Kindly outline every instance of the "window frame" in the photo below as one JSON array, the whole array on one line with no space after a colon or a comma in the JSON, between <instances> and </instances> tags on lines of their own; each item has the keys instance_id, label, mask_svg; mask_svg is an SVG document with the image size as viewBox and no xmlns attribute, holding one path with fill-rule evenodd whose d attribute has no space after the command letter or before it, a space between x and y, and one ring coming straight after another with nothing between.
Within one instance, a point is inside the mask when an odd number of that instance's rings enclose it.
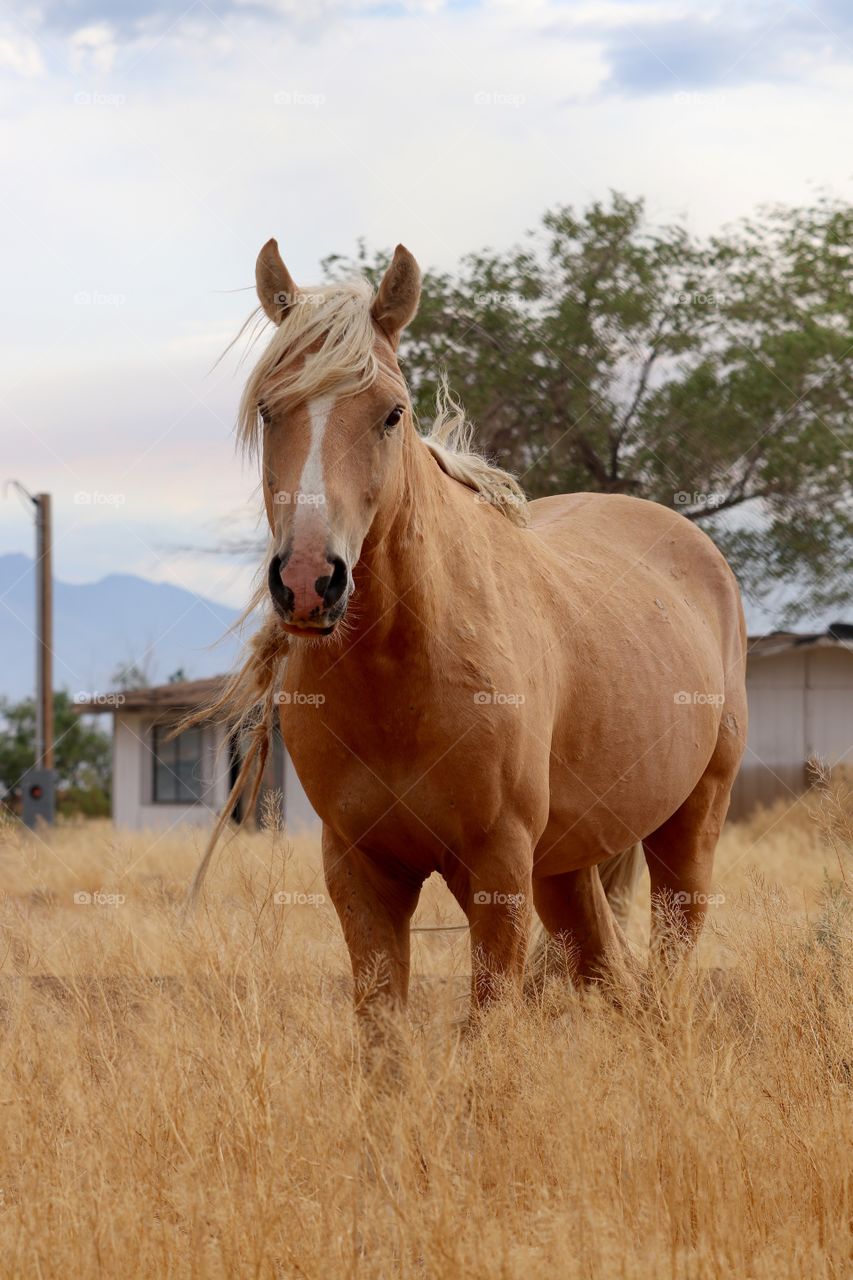
<instances>
[{"instance_id":1,"label":"window frame","mask_svg":"<svg viewBox=\"0 0 853 1280\"><path fill-rule=\"evenodd\" d=\"M172 741L165 743L161 740L161 735L167 735L174 729L174 723L167 721L154 721L150 727L150 743L151 765L150 780L152 804L186 807L204 805L204 792L207 786L204 776L205 744L204 725L195 726L176 736ZM195 776L200 794L193 794L178 771L181 761L181 742L188 733L198 733L198 747L195 766L202 776ZM173 798L158 796L158 766L166 767L176 792L183 787L187 794ZM173 758L165 762L160 753L164 745L175 751Z\"/></svg>"}]
</instances>

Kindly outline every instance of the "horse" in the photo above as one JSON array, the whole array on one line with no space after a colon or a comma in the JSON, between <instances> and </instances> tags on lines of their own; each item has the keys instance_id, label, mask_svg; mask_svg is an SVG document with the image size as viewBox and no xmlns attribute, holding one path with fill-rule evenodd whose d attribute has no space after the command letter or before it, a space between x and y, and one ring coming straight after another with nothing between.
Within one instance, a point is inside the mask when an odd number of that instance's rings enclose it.
<instances>
[{"instance_id":1,"label":"horse","mask_svg":"<svg viewBox=\"0 0 853 1280\"><path fill-rule=\"evenodd\" d=\"M722 554L698 527L670 507L622 494L570 493L527 501L515 479L471 450L471 426L445 389L433 426L421 433L397 357L399 339L418 309L422 275L412 254L399 244L376 291L364 279L298 289L271 239L256 259L257 294L272 337L247 382L239 410L239 439L259 456L270 547L259 595L269 611L245 666L223 700L256 714L255 731L266 746L264 716L279 714L281 733L301 784L321 820L324 877L349 950L359 1012L405 1006L409 982L411 922L425 878L439 872L468 919L472 952L472 1010L482 1010L502 992L522 989L533 911L581 984L624 971L628 952L618 913L639 869L635 851L642 846L650 878L656 932L693 946L708 908L714 853L746 740L745 629L738 585Z\"/></svg>"}]
</instances>

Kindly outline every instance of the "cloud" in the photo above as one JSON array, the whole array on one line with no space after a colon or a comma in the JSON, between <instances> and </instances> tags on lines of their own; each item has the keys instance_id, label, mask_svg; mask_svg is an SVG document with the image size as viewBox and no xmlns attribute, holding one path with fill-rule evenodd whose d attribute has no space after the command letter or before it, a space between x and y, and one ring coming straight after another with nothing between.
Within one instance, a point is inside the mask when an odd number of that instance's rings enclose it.
<instances>
[{"instance_id":1,"label":"cloud","mask_svg":"<svg viewBox=\"0 0 853 1280\"><path fill-rule=\"evenodd\" d=\"M611 69L609 84L631 94L682 88L729 88L762 80L778 81L796 76L801 54L810 39L826 39L798 15L788 14L780 21L740 20L736 18L708 20L692 17L621 32L612 39L608 52Z\"/></svg>"},{"instance_id":2,"label":"cloud","mask_svg":"<svg viewBox=\"0 0 853 1280\"><path fill-rule=\"evenodd\" d=\"M704 12L679 0L576 0L565 5L556 0L389 0L318 0L309 6L302 0L126 0L118 7L113 0L45 0L38 13L44 28L69 40L73 66L108 72L115 65L119 46L158 50L158 57L212 40L249 41L251 31L265 31L270 39L285 32L313 41L322 40L343 23L365 28L380 20L390 25L410 19L448 24L473 17L484 27L514 22L545 44L556 36L593 56L599 51L609 72L598 91L633 96L692 89L732 89L754 83L787 83L807 80L817 63L853 61L853 11L847 0L812 0L811 4L778 5L767 0L729 0Z\"/></svg>"},{"instance_id":3,"label":"cloud","mask_svg":"<svg viewBox=\"0 0 853 1280\"><path fill-rule=\"evenodd\" d=\"M39 9L42 25L51 31L71 35L81 30L107 24L123 38L127 38L148 27L155 21L161 21L163 26L179 22L184 16L206 17L210 22L235 10L237 4L220 0L157 0L123 0L120 6L112 0L46 0Z\"/></svg>"},{"instance_id":4,"label":"cloud","mask_svg":"<svg viewBox=\"0 0 853 1280\"><path fill-rule=\"evenodd\" d=\"M381 11L385 15L421 10L429 12L443 7L443 0L396 0L392 4L379 0L317 0L309 6L302 0L123 0L120 6L112 0L48 0L39 7L40 20L45 28L68 35L84 29L108 23L122 39L128 40L156 28L162 33L181 28L185 24L211 26L232 22L240 18L272 22L291 27L319 27L337 18ZM20 2L12 8L24 9Z\"/></svg>"},{"instance_id":5,"label":"cloud","mask_svg":"<svg viewBox=\"0 0 853 1280\"><path fill-rule=\"evenodd\" d=\"M108 73L113 69L117 51L114 30L108 25L103 23L78 29L71 38L71 66L75 74L90 69L100 73Z\"/></svg>"},{"instance_id":6,"label":"cloud","mask_svg":"<svg viewBox=\"0 0 853 1280\"><path fill-rule=\"evenodd\" d=\"M40 53L37 46L33 40L27 38L21 39L0 35L0 71L10 71L25 77L33 77L42 73L44 69Z\"/></svg>"},{"instance_id":7,"label":"cloud","mask_svg":"<svg viewBox=\"0 0 853 1280\"><path fill-rule=\"evenodd\" d=\"M816 63L853 62L853 11L845 0L817 0L810 6L727 3L705 14L689 13L681 3L654 7L617 5L579 6L564 12L554 29L568 41L596 41L610 70L600 92L634 96L697 89L729 90L752 84L804 82L810 78Z\"/></svg>"}]
</instances>

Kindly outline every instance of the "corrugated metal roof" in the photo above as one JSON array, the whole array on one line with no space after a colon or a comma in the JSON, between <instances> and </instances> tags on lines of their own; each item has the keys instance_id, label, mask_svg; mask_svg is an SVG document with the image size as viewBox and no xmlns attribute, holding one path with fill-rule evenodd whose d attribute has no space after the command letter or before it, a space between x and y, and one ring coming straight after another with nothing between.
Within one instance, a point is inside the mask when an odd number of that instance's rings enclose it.
<instances>
[{"instance_id":1,"label":"corrugated metal roof","mask_svg":"<svg viewBox=\"0 0 853 1280\"><path fill-rule=\"evenodd\" d=\"M832 623L826 631L815 633L801 633L789 631L779 631L764 635L750 637L748 643L748 658L772 656L803 647L842 649L853 653L853 623L845 622Z\"/></svg>"}]
</instances>

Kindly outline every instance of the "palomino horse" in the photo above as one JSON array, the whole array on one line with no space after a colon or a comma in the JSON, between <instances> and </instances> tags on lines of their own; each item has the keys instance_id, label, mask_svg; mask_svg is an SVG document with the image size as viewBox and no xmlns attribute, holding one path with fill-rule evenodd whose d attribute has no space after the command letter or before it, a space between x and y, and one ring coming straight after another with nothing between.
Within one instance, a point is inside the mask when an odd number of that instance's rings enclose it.
<instances>
[{"instance_id":1,"label":"palomino horse","mask_svg":"<svg viewBox=\"0 0 853 1280\"><path fill-rule=\"evenodd\" d=\"M376 293L363 281L299 291L272 240L261 249L256 272L260 304L276 331L247 385L241 410L241 440L261 452L264 500L272 539L266 588L273 610L229 696L242 710L278 707L283 738L306 793L322 820L325 879L345 935L360 1001L368 1009L380 994L405 1002L409 975L410 923L424 880L440 872L469 919L475 1002L482 1005L502 984L521 985L533 907L550 935L569 948L578 978L593 978L622 963L625 942L598 870L630 864L638 840L645 851L654 899L668 898L685 941L695 939L707 908L714 852L746 739L745 630L736 579L709 538L670 508L625 496L576 493L526 503L513 479L468 451L467 427L457 406L446 404L428 436L418 434L395 350L418 305L421 273L411 254L400 245Z\"/></svg>"}]
</instances>

